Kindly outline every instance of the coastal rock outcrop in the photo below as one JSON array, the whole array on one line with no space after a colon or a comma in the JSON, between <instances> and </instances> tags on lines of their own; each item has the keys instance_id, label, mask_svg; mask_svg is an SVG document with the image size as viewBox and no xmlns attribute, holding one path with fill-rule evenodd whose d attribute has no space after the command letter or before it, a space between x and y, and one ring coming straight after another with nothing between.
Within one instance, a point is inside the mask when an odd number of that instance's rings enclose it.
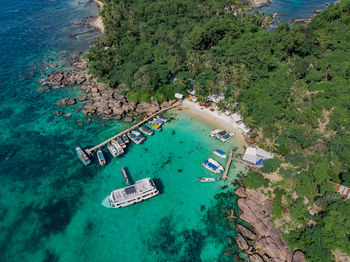
<instances>
[{"instance_id":1,"label":"coastal rock outcrop","mask_svg":"<svg viewBox=\"0 0 350 262\"><path fill-rule=\"evenodd\" d=\"M66 72L62 71L58 71L48 76L46 80L41 83L43 84L47 84L51 86L55 89L56 88L67 86L75 85L79 85L83 83L87 80L87 76L86 72L82 71L81 72L77 71L72 71Z\"/></svg>"},{"instance_id":2,"label":"coastal rock outcrop","mask_svg":"<svg viewBox=\"0 0 350 262\"><path fill-rule=\"evenodd\" d=\"M292 262L292 255L288 245L282 238L281 234L273 227L269 220L269 217L272 213L272 201L258 191L247 189L237 189L239 196L245 196L239 199L237 203L239 208L241 211L240 218L250 224L254 230L256 237L253 238L256 239L253 247L260 256L262 258L268 257L270 261L285 261ZM254 233L250 234L246 229L239 227L241 234L240 236L245 238L246 242L252 239ZM254 256L255 261L259 261L260 258ZM239 239L240 243L245 243L240 239ZM243 248L247 248L243 244Z\"/></svg>"},{"instance_id":3,"label":"coastal rock outcrop","mask_svg":"<svg viewBox=\"0 0 350 262\"><path fill-rule=\"evenodd\" d=\"M255 253L255 254L249 256L249 262L265 262L264 260L259 254Z\"/></svg>"},{"instance_id":4,"label":"coastal rock outcrop","mask_svg":"<svg viewBox=\"0 0 350 262\"><path fill-rule=\"evenodd\" d=\"M61 99L57 102L57 106L70 106L76 104L76 99L71 97L68 97Z\"/></svg>"},{"instance_id":5,"label":"coastal rock outcrop","mask_svg":"<svg viewBox=\"0 0 350 262\"><path fill-rule=\"evenodd\" d=\"M263 6L267 5L272 1L268 0L250 0L250 3L253 8L259 8Z\"/></svg>"},{"instance_id":6,"label":"coastal rock outcrop","mask_svg":"<svg viewBox=\"0 0 350 262\"><path fill-rule=\"evenodd\" d=\"M305 262L304 254L301 250L297 250L293 253L292 262Z\"/></svg>"},{"instance_id":7,"label":"coastal rock outcrop","mask_svg":"<svg viewBox=\"0 0 350 262\"><path fill-rule=\"evenodd\" d=\"M238 246L239 246L241 250L246 251L248 251L250 246L249 245L245 238L239 233L237 233L236 238L235 237Z\"/></svg>"},{"instance_id":8,"label":"coastal rock outcrop","mask_svg":"<svg viewBox=\"0 0 350 262\"><path fill-rule=\"evenodd\" d=\"M256 234L254 233L249 229L240 224L238 224L238 229L244 238L250 240L254 240L256 236Z\"/></svg>"}]
</instances>

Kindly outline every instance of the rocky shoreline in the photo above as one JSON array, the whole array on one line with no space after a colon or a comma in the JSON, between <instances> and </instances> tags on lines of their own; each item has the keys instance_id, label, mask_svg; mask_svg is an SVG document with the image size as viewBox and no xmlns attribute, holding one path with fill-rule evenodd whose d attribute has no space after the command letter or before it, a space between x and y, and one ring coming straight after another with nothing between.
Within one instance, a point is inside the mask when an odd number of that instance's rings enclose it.
<instances>
[{"instance_id":1,"label":"rocky shoreline","mask_svg":"<svg viewBox=\"0 0 350 262\"><path fill-rule=\"evenodd\" d=\"M238 225L238 232L236 236L236 241L241 250L245 251L249 256L249 261L252 262L300 262L305 262L303 251L296 250L292 253L287 243L283 239L281 233L274 228L269 219L269 217L272 213L272 201L257 190L246 189L245 187L239 187L236 191L235 195L239 198L237 203L240 210L240 219L244 221L250 225L250 228L246 227L242 225Z\"/></svg>"},{"instance_id":2,"label":"rocky shoreline","mask_svg":"<svg viewBox=\"0 0 350 262\"><path fill-rule=\"evenodd\" d=\"M71 64L73 69L67 70L60 70L52 73L40 81L41 85L38 90L39 93L48 92L52 89L57 89L68 86L81 85L81 89L85 92L76 97L66 97L57 101L57 106L62 107L71 106L79 102L84 102L84 106L81 108L77 108L77 110L82 112L84 116L89 118L94 116L98 116L105 120L109 120L113 119L118 120L124 119L124 122L132 122L136 117L145 115L149 116L162 109L170 106L174 104L176 100L167 101L160 104L155 98L151 98L151 103L144 103L146 102L137 103L129 100L126 96L121 94L121 92L126 90L121 86L117 88L111 88L102 83L98 83L96 79L88 74L88 67L85 60L77 57ZM65 115L60 111L56 111L53 113L57 116Z\"/></svg>"}]
</instances>

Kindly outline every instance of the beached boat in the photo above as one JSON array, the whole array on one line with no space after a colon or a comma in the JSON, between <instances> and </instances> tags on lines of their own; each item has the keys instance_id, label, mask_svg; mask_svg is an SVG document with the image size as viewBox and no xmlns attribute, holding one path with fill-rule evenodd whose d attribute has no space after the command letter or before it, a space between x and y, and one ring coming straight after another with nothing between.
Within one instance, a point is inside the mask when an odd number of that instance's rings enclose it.
<instances>
[{"instance_id":1,"label":"beached boat","mask_svg":"<svg viewBox=\"0 0 350 262\"><path fill-rule=\"evenodd\" d=\"M134 134L135 133L129 132L131 133L127 133L127 135L130 139L132 141L137 144L143 143L142 142L142 141L139 137Z\"/></svg>"},{"instance_id":2,"label":"beached boat","mask_svg":"<svg viewBox=\"0 0 350 262\"><path fill-rule=\"evenodd\" d=\"M213 178L199 177L198 181L199 180L201 182L214 182L219 181L222 179L220 178Z\"/></svg>"},{"instance_id":3,"label":"beached boat","mask_svg":"<svg viewBox=\"0 0 350 262\"><path fill-rule=\"evenodd\" d=\"M213 137L217 135L217 133L224 131L225 130L219 129L214 129L216 130L212 130L210 133L210 136Z\"/></svg>"},{"instance_id":4,"label":"beached boat","mask_svg":"<svg viewBox=\"0 0 350 262\"><path fill-rule=\"evenodd\" d=\"M147 127L145 126L143 126L139 128L140 132L141 132L147 135L152 135L155 133Z\"/></svg>"},{"instance_id":5,"label":"beached boat","mask_svg":"<svg viewBox=\"0 0 350 262\"><path fill-rule=\"evenodd\" d=\"M109 208L116 208L125 207L137 203L155 196L159 194L159 192L154 182L149 178L145 178L135 182L135 184L124 188L118 189L114 191L107 197L103 200L102 205Z\"/></svg>"},{"instance_id":6,"label":"beached boat","mask_svg":"<svg viewBox=\"0 0 350 262\"><path fill-rule=\"evenodd\" d=\"M218 156L223 158L227 158L227 154L226 156L225 152L222 151L218 149L216 150L214 150L213 153Z\"/></svg>"},{"instance_id":7,"label":"beached boat","mask_svg":"<svg viewBox=\"0 0 350 262\"><path fill-rule=\"evenodd\" d=\"M118 137L117 140L118 143L123 149L126 148L126 144L121 137Z\"/></svg>"},{"instance_id":8,"label":"beached boat","mask_svg":"<svg viewBox=\"0 0 350 262\"><path fill-rule=\"evenodd\" d=\"M107 148L112 155L114 157L118 157L118 155L119 157L118 152L114 146L110 144L109 145L108 143Z\"/></svg>"},{"instance_id":9,"label":"beached boat","mask_svg":"<svg viewBox=\"0 0 350 262\"><path fill-rule=\"evenodd\" d=\"M122 137L123 140L126 144L130 142L130 141L127 135L125 134L123 134Z\"/></svg>"},{"instance_id":10,"label":"beached boat","mask_svg":"<svg viewBox=\"0 0 350 262\"><path fill-rule=\"evenodd\" d=\"M119 169L121 169L121 171L124 181L127 185L129 185L129 181L125 170L123 166Z\"/></svg>"},{"instance_id":11,"label":"beached boat","mask_svg":"<svg viewBox=\"0 0 350 262\"><path fill-rule=\"evenodd\" d=\"M234 136L234 133L227 133L227 134L221 137L220 140L221 142L225 142Z\"/></svg>"},{"instance_id":12,"label":"beached boat","mask_svg":"<svg viewBox=\"0 0 350 262\"><path fill-rule=\"evenodd\" d=\"M87 165L91 163L91 161L88 157L86 153L79 147L76 147L76 152L79 158L84 164L85 165Z\"/></svg>"},{"instance_id":13,"label":"beached boat","mask_svg":"<svg viewBox=\"0 0 350 262\"><path fill-rule=\"evenodd\" d=\"M98 150L97 154L98 160L101 166L106 164L106 161L102 151L100 150Z\"/></svg>"},{"instance_id":14,"label":"beached boat","mask_svg":"<svg viewBox=\"0 0 350 262\"><path fill-rule=\"evenodd\" d=\"M157 117L161 120L161 121L165 123L166 121L167 123L168 119L161 115Z\"/></svg>"},{"instance_id":15,"label":"beached boat","mask_svg":"<svg viewBox=\"0 0 350 262\"><path fill-rule=\"evenodd\" d=\"M121 147L117 141L118 140L112 140L111 143L111 145L115 148L117 152L117 156L119 156L123 154L124 152L123 148Z\"/></svg>"},{"instance_id":16,"label":"beached boat","mask_svg":"<svg viewBox=\"0 0 350 262\"><path fill-rule=\"evenodd\" d=\"M211 158L209 158L209 159L203 162L202 165L203 166L207 169L215 173L221 173L223 170L223 168L218 162Z\"/></svg>"}]
</instances>

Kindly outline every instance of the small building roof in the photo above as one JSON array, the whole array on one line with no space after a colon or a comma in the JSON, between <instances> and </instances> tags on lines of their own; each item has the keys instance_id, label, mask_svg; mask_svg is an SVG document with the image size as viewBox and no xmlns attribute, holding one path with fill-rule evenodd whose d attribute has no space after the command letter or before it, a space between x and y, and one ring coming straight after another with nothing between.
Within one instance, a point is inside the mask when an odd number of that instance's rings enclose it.
<instances>
[{"instance_id":1,"label":"small building roof","mask_svg":"<svg viewBox=\"0 0 350 262\"><path fill-rule=\"evenodd\" d=\"M243 117L239 114L237 113L233 113L235 114L231 114L233 115L231 116L235 122L238 122L243 120Z\"/></svg>"},{"instance_id":2,"label":"small building roof","mask_svg":"<svg viewBox=\"0 0 350 262\"><path fill-rule=\"evenodd\" d=\"M175 93L175 98L182 99L183 99L183 95L179 93Z\"/></svg>"},{"instance_id":3,"label":"small building roof","mask_svg":"<svg viewBox=\"0 0 350 262\"><path fill-rule=\"evenodd\" d=\"M242 159L251 163L255 164L262 159L268 159L273 158L273 153L268 152L258 147L247 147L244 155L242 158ZM259 164L262 165L262 163Z\"/></svg>"},{"instance_id":4,"label":"small building roof","mask_svg":"<svg viewBox=\"0 0 350 262\"><path fill-rule=\"evenodd\" d=\"M259 157L260 156L265 159L269 159L273 158L274 154L269 152L257 147L256 149L256 153Z\"/></svg>"},{"instance_id":5,"label":"small building roof","mask_svg":"<svg viewBox=\"0 0 350 262\"><path fill-rule=\"evenodd\" d=\"M250 128L246 127L247 126L243 123L241 123L241 125L240 123L238 127L246 134L250 132L252 130Z\"/></svg>"}]
</instances>

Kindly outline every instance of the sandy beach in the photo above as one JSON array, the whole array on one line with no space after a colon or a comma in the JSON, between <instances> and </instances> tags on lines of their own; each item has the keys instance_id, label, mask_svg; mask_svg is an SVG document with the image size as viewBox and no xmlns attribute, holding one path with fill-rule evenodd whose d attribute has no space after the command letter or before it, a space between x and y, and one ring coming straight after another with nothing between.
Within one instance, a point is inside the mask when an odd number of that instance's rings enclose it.
<instances>
[{"instance_id":1,"label":"sandy beach","mask_svg":"<svg viewBox=\"0 0 350 262\"><path fill-rule=\"evenodd\" d=\"M181 106L183 111L193 116L209 123L219 128L225 129L225 130L235 134L235 139L242 143L242 145L247 146L245 139L242 132L238 127L238 126L231 116L227 116L222 112L214 111L210 111L209 108L205 108L199 105L186 99L183 102Z\"/></svg>"},{"instance_id":2,"label":"sandy beach","mask_svg":"<svg viewBox=\"0 0 350 262\"><path fill-rule=\"evenodd\" d=\"M96 20L90 24L100 30L103 34L104 30L104 27L102 19L100 16L97 16ZM103 6L103 3L97 0L94 0L94 2L98 5L100 10L102 10Z\"/></svg>"}]
</instances>

